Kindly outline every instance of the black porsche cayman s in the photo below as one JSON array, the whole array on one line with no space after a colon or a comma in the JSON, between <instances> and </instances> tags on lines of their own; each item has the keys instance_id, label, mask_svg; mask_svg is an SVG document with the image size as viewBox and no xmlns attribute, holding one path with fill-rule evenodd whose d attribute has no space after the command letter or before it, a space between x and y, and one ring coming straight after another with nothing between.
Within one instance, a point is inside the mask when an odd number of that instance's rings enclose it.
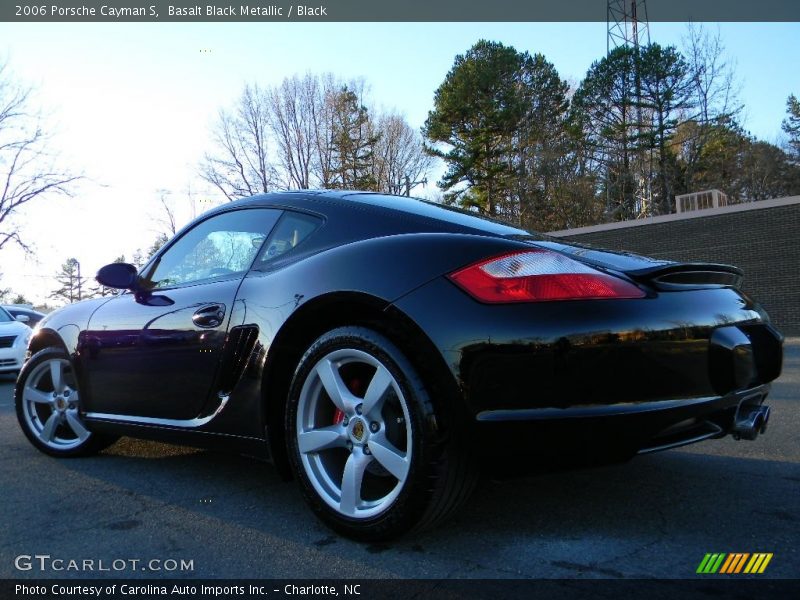
<instances>
[{"instance_id":1,"label":"black porsche cayman s","mask_svg":"<svg viewBox=\"0 0 800 600\"><path fill-rule=\"evenodd\" d=\"M485 459L519 468L567 456L605 462L721 436L753 439L765 430L770 411L763 401L782 364L782 339L758 304L739 291L742 274L736 267L714 264L683 264L566 244L470 214L411 199L369 193L304 191L262 195L226 204L199 217L162 248L141 270L120 262L100 269L97 280L121 293L74 304L48 315L35 333L14 393L20 426L33 445L51 455L66 457L95 453L123 435L267 454L284 476L297 478L313 511L336 531L360 539L381 539L435 523L464 502Z\"/></svg>"}]
</instances>

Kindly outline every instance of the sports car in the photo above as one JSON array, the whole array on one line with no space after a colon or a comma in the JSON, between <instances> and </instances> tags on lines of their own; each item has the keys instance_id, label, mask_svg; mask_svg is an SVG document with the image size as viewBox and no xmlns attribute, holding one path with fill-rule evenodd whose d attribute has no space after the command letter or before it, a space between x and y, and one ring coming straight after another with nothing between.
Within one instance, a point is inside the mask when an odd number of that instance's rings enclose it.
<instances>
[{"instance_id":1,"label":"sports car","mask_svg":"<svg viewBox=\"0 0 800 600\"><path fill-rule=\"evenodd\" d=\"M58 457L87 456L124 435L269 456L284 477L297 479L310 508L335 531L360 540L385 539L437 523L464 502L483 469L521 472L569 459L599 463L727 435L752 440L765 431L770 416L765 398L782 365L782 339L761 307L741 291L742 272L733 266L675 262L569 244L470 213L415 199L362 192L306 191L259 195L214 208L184 228L140 269L124 263L109 264L98 271L97 282L120 293L71 305L48 315L36 331L14 393L20 428L36 448Z\"/></svg>"}]
</instances>

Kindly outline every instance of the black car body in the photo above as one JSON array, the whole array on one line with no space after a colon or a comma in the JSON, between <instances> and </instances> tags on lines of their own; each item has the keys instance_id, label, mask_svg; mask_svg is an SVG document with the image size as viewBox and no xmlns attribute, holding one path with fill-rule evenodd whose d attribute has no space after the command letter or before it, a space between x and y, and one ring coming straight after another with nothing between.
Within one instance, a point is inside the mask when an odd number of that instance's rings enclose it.
<instances>
[{"instance_id":1,"label":"black car body","mask_svg":"<svg viewBox=\"0 0 800 600\"><path fill-rule=\"evenodd\" d=\"M47 316L30 345L31 359L17 385L17 407L23 429L36 445L50 454L71 455L98 449L116 436L127 435L268 454L283 474L298 478L314 511L338 531L361 538L388 537L445 516L467 496L482 458L512 455L515 469L568 454L603 462L728 434L753 439L766 428L769 412L763 402L782 365L782 339L760 307L740 291L741 271L725 265L675 263L562 243L499 223L417 200L356 192L285 192L236 201L208 212L184 229L137 274L129 265L109 265L97 275L101 283L127 289L117 296L80 302Z\"/></svg>"}]
</instances>

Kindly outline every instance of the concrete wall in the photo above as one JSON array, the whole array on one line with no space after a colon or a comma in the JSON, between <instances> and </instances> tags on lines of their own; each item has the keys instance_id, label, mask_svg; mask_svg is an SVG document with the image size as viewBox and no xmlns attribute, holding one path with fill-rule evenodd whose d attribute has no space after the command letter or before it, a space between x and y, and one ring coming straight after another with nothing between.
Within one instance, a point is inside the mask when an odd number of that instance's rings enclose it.
<instances>
[{"instance_id":1,"label":"concrete wall","mask_svg":"<svg viewBox=\"0 0 800 600\"><path fill-rule=\"evenodd\" d=\"M617 223L553 232L554 236L582 243L680 261L706 261L733 264L743 269L745 273L743 289L766 308L776 326L786 335L800 335L800 196L785 198Z\"/></svg>"}]
</instances>

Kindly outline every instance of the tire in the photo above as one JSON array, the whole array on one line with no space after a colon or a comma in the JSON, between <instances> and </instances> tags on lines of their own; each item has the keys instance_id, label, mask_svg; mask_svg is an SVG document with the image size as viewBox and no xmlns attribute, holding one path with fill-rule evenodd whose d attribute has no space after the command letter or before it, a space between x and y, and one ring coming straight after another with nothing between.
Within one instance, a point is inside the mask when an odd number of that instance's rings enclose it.
<instances>
[{"instance_id":1,"label":"tire","mask_svg":"<svg viewBox=\"0 0 800 600\"><path fill-rule=\"evenodd\" d=\"M286 414L286 436L290 463L307 502L318 517L334 530L348 537L363 541L385 540L399 536L413 528L421 529L436 523L459 506L474 486L474 471L465 467L466 457L445 441L438 430L436 416L425 386L407 357L387 337L370 329L352 326L338 328L324 334L311 345L300 360L291 383Z\"/></svg>"},{"instance_id":2,"label":"tire","mask_svg":"<svg viewBox=\"0 0 800 600\"><path fill-rule=\"evenodd\" d=\"M111 445L117 438L93 433L84 424L81 416L80 393L72 365L66 352L58 348L46 348L33 355L20 372L15 389L15 405L18 420L23 432L31 443L44 453L58 457L76 457L94 454Z\"/></svg>"}]
</instances>

